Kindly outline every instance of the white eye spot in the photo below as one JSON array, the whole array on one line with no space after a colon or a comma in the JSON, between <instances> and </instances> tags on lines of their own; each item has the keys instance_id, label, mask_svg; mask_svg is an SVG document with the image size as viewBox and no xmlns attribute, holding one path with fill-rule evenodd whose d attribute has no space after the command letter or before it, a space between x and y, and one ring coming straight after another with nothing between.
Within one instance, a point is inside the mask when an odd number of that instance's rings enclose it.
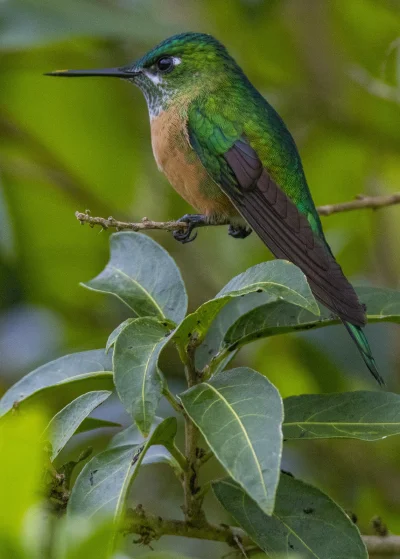
<instances>
[{"instance_id":1,"label":"white eye spot","mask_svg":"<svg viewBox=\"0 0 400 559\"><path fill-rule=\"evenodd\" d=\"M172 57L173 63L174 61L174 66L176 66L180 64L181 64L182 60L181 58L177 57Z\"/></svg>"}]
</instances>

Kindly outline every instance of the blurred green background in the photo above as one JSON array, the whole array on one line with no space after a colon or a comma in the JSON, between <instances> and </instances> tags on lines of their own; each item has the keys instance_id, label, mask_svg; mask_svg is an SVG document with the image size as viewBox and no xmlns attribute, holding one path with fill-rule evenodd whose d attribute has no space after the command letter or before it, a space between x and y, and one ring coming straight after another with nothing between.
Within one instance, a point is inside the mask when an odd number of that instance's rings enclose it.
<instances>
[{"instance_id":1,"label":"blurred green background","mask_svg":"<svg viewBox=\"0 0 400 559\"><path fill-rule=\"evenodd\" d=\"M350 200L358 194L378 195L400 190L400 2L396 0L170 0L3 0L0 8L0 393L36 365L70 352L103 347L110 331L129 315L118 301L82 289L78 284L95 276L108 260L108 233L78 225L73 211L89 208L93 215L138 220L144 216L157 220L177 218L190 210L158 172L151 151L147 109L140 91L119 80L57 80L43 77L43 72L61 68L93 68L128 64L165 37L181 31L211 32L225 44L257 87L278 110L296 139L316 205ZM285 450L284 467L331 494L343 507L356 513L363 533L368 533L371 516L381 515L394 533L400 533L400 440L394 438L373 444L354 441L305 442L292 444ZM270 377L284 396L300 393L377 388L343 328L335 327L307 334L276 337L246 347L235 362L251 366ZM399 288L400 208L394 206L377 212L361 211L322 218L327 237L344 270L354 283ZM150 234L175 257L188 287L191 309L213 296L233 276L271 256L254 234L244 241L231 239L223 228L202 229L195 243L182 246L164 231ZM179 487L166 471L150 467L143 474L135 500L162 514L179 515ZM394 325L374 325L366 330L382 374L393 392L400 388L400 332ZM177 549L193 557L216 557L223 548L198 542L177 542L168 537L157 544L157 549ZM180 390L182 375L175 355L166 355L163 368L175 390ZM208 503L211 520L226 518L211 497ZM218 470L215 463L208 466L209 472Z\"/></svg>"}]
</instances>

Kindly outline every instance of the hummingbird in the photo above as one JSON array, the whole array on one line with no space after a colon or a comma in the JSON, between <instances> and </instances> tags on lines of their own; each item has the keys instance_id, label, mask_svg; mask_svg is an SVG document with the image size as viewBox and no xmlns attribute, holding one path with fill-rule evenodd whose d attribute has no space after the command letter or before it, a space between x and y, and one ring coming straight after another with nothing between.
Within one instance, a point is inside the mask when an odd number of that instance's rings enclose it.
<instances>
[{"instance_id":1,"label":"hummingbird","mask_svg":"<svg viewBox=\"0 0 400 559\"><path fill-rule=\"evenodd\" d=\"M302 270L316 299L341 320L357 346L366 365L379 384L385 383L378 371L363 329L366 323L366 310L336 260L325 238L320 219L313 201L294 139L280 116L252 84L224 46L215 38L207 34L190 32L176 35L163 41L134 63L122 67L91 70L59 70L46 75L62 77L113 77L127 80L140 88L146 100L150 118L152 148L157 165L175 189L198 213L185 215L179 220L188 224L186 229L173 232L175 238L182 243L193 241L197 234L196 229L209 224L226 224L231 237L243 239L254 231L276 258L288 259Z\"/></svg>"}]
</instances>

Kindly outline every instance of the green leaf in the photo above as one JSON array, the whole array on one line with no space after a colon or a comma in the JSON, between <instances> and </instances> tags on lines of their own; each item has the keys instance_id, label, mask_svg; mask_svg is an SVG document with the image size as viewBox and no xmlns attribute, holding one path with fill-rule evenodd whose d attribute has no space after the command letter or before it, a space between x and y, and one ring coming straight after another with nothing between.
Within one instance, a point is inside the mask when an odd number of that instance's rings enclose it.
<instances>
[{"instance_id":1,"label":"green leaf","mask_svg":"<svg viewBox=\"0 0 400 559\"><path fill-rule=\"evenodd\" d=\"M112 235L110 239L111 255L110 260L105 269L94 279L82 285L92 290L113 294L128 306L139 317L153 316L163 320L168 319L179 324L186 314L187 306L187 297L185 287L179 270L173 260L163 248L150 238L142 234L131 232L121 232Z\"/></svg>"},{"instance_id":2,"label":"green leaf","mask_svg":"<svg viewBox=\"0 0 400 559\"><path fill-rule=\"evenodd\" d=\"M203 370L209 362L218 352L225 334L231 325L239 318L254 308L264 305L268 303L276 302L276 298L270 296L266 293L256 293L248 294L244 296L231 299L220 311L210 326L202 344L196 349L195 362L198 370ZM235 352L230 352L228 361L234 356Z\"/></svg>"},{"instance_id":3,"label":"green leaf","mask_svg":"<svg viewBox=\"0 0 400 559\"><path fill-rule=\"evenodd\" d=\"M210 380L190 388L180 396L186 412L200 430L218 459L227 471L260 506L268 514L272 514L279 477L282 443L281 425L283 418L282 401L276 388L262 375L248 368L241 367L214 375Z\"/></svg>"},{"instance_id":4,"label":"green leaf","mask_svg":"<svg viewBox=\"0 0 400 559\"><path fill-rule=\"evenodd\" d=\"M51 443L52 447L51 460L54 460L77 430L86 417L97 407L107 399L113 393L110 391L99 391L95 392L89 392L78 397L55 415L47 427L42 438Z\"/></svg>"},{"instance_id":5,"label":"green leaf","mask_svg":"<svg viewBox=\"0 0 400 559\"><path fill-rule=\"evenodd\" d=\"M367 552L358 530L341 508L326 495L317 489L286 474L282 474L277 492L275 509L272 516L267 516L260 508L243 490L240 486L228 478L213 484L214 493L224 507L247 533L253 541L273 559L285 557L292 553L298 553L302 559L367 559Z\"/></svg>"},{"instance_id":6,"label":"green leaf","mask_svg":"<svg viewBox=\"0 0 400 559\"><path fill-rule=\"evenodd\" d=\"M177 475L181 475L182 470L179 464L164 445L155 445L148 449L141 465L147 465L163 463L169 465ZM108 447L110 449L125 446L129 444L136 445L145 443L145 439L134 424L117 434L113 437ZM169 448L174 445L174 437L173 437L163 442ZM162 420L156 417L156 425Z\"/></svg>"},{"instance_id":7,"label":"green leaf","mask_svg":"<svg viewBox=\"0 0 400 559\"><path fill-rule=\"evenodd\" d=\"M313 312L319 315L319 309L310 289L305 276L299 268L284 260L274 260L255 265L233 279L219 292L215 298L205 303L193 313L187 316L175 333L174 340L183 347L187 345L191 337L195 336L197 341L203 340L212 322L220 311L231 299L243 296L250 293L257 293L261 304L267 300L271 301L280 298Z\"/></svg>"},{"instance_id":8,"label":"green leaf","mask_svg":"<svg viewBox=\"0 0 400 559\"><path fill-rule=\"evenodd\" d=\"M172 455L164 446L158 445L153 445L148 451L145 456L141 465L165 464L171 467L177 477L181 477L183 472L180 465L177 461Z\"/></svg>"},{"instance_id":9,"label":"green leaf","mask_svg":"<svg viewBox=\"0 0 400 559\"><path fill-rule=\"evenodd\" d=\"M0 548L6 549L14 544L18 545L26 527L26 515L30 508L38 504L40 500L40 486L43 473L43 463L44 457L40 437L46 424L45 417L36 410L34 412L24 415L16 414L11 421L1 420L0 425L0 501L2 509L0 516ZM14 556L6 554L0 556L5 558Z\"/></svg>"},{"instance_id":10,"label":"green leaf","mask_svg":"<svg viewBox=\"0 0 400 559\"><path fill-rule=\"evenodd\" d=\"M113 331L108 338L106 345L106 352L107 354L110 349L115 343L118 337L123 330L136 319L132 318L129 318L123 322L118 326Z\"/></svg>"},{"instance_id":11,"label":"green leaf","mask_svg":"<svg viewBox=\"0 0 400 559\"><path fill-rule=\"evenodd\" d=\"M356 290L358 296L361 302L365 304L367 308L368 322L391 322L400 323L400 291L386 288L364 287L357 287Z\"/></svg>"},{"instance_id":12,"label":"green leaf","mask_svg":"<svg viewBox=\"0 0 400 559\"><path fill-rule=\"evenodd\" d=\"M166 322L161 323L156 318L142 317L135 320L123 329L116 341L113 360L114 364L115 384L119 397L125 408L132 416L142 433L146 436L153 422L162 392L163 383L158 368L158 359L161 351L169 340L170 328Z\"/></svg>"},{"instance_id":13,"label":"green leaf","mask_svg":"<svg viewBox=\"0 0 400 559\"><path fill-rule=\"evenodd\" d=\"M260 290L265 291L269 294L272 292L275 296L284 298L284 299L302 307L307 308L316 314L319 314L318 307L310 289L305 276L301 270L291 263L285 260L274 260L261 263L254 266L232 279L219 293L217 297L222 297L226 295L237 296Z\"/></svg>"},{"instance_id":14,"label":"green leaf","mask_svg":"<svg viewBox=\"0 0 400 559\"><path fill-rule=\"evenodd\" d=\"M284 301L276 301L254 307L254 299L249 304L250 309L244 314L240 314L234 304L229 308L223 320L219 320L218 324L212 326L201 349L201 356L202 362L223 351L228 352L233 351L255 340L280 334L319 328L336 324L340 324L340 320L333 318L328 310L320 305L320 318L316 317L305 309L297 307ZM361 301L367 305L368 323L385 322L400 322L400 292L390 289L362 287L355 289Z\"/></svg>"},{"instance_id":15,"label":"green leaf","mask_svg":"<svg viewBox=\"0 0 400 559\"><path fill-rule=\"evenodd\" d=\"M103 350L95 350L71 354L50 362L36 369L22 378L22 379L11 387L3 396L0 401L0 413L2 414L14 407L17 407L23 400L44 388L47 388L65 382L91 374L96 375L104 371L108 372L112 370L112 362L111 357L107 356Z\"/></svg>"},{"instance_id":16,"label":"green leaf","mask_svg":"<svg viewBox=\"0 0 400 559\"><path fill-rule=\"evenodd\" d=\"M17 405L6 413L3 417L9 417L16 411L19 413L25 413L30 410L37 407L41 407L53 415L59 411L81 395L92 391L107 390L111 391L114 389L113 376L112 372L96 372L73 377L52 386L46 387L35 392L23 400L17 403Z\"/></svg>"},{"instance_id":17,"label":"green leaf","mask_svg":"<svg viewBox=\"0 0 400 559\"><path fill-rule=\"evenodd\" d=\"M148 449L153 445L169 445L176 435L177 425L176 418L172 417L164 420L156 426L149 438L144 442L140 442L136 444L121 444L121 437L105 451L99 454L87 463L78 477L72 491L67 510L68 516L81 516L87 519L92 518L112 517L115 522L119 521L124 510L130 487L137 475L139 468Z\"/></svg>"},{"instance_id":18,"label":"green leaf","mask_svg":"<svg viewBox=\"0 0 400 559\"><path fill-rule=\"evenodd\" d=\"M113 436L108 445L106 449L111 449L115 448L124 447L128 445L139 445L144 444L146 438L141 434L136 425L130 425L129 427L119 432ZM153 427L154 431L154 425L157 426L162 422L162 419L156 417Z\"/></svg>"},{"instance_id":19,"label":"green leaf","mask_svg":"<svg viewBox=\"0 0 400 559\"><path fill-rule=\"evenodd\" d=\"M400 395L387 392L358 391L348 393L305 395L289 397L284 400L285 419L283 426L284 439L351 438L369 441L379 440L388 436L400 434Z\"/></svg>"},{"instance_id":20,"label":"green leaf","mask_svg":"<svg viewBox=\"0 0 400 559\"><path fill-rule=\"evenodd\" d=\"M29 406L43 405L52 411L58 411L82 394L96 390L112 390L113 386L111 357L107 356L102 349L71 354L46 364L28 374L8 390L0 401L0 415L12 412L14 407L20 411Z\"/></svg>"},{"instance_id":21,"label":"green leaf","mask_svg":"<svg viewBox=\"0 0 400 559\"><path fill-rule=\"evenodd\" d=\"M75 434L86 432L93 430L102 428L115 427L121 427L121 424L114 422L97 418L87 417L81 424L76 431Z\"/></svg>"}]
</instances>

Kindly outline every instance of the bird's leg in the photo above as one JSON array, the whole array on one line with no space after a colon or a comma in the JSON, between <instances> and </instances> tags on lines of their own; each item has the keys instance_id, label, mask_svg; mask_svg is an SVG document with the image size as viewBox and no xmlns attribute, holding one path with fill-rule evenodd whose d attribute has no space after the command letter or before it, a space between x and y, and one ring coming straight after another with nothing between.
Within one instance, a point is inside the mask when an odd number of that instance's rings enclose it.
<instances>
[{"instance_id":1,"label":"bird's leg","mask_svg":"<svg viewBox=\"0 0 400 559\"><path fill-rule=\"evenodd\" d=\"M180 242L184 244L190 242L194 241L197 236L197 231L192 235L193 229L209 224L209 220L207 216L202 214L186 214L176 221L181 222L185 222L189 225L186 230L177 230L173 231L173 237Z\"/></svg>"},{"instance_id":2,"label":"bird's leg","mask_svg":"<svg viewBox=\"0 0 400 559\"><path fill-rule=\"evenodd\" d=\"M252 229L244 225L234 225L230 224L228 230L228 234L234 238L241 239L243 239L247 237L251 234L252 230Z\"/></svg>"}]
</instances>

